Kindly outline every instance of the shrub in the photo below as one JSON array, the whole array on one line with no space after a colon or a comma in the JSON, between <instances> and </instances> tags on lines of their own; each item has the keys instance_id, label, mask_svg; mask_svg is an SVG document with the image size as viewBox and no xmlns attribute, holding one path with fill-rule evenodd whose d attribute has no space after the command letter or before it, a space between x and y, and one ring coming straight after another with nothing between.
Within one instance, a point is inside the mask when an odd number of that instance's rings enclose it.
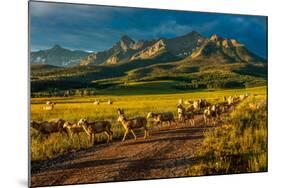
<instances>
[{"instance_id":1,"label":"shrub","mask_svg":"<svg viewBox=\"0 0 281 188\"><path fill-rule=\"evenodd\" d=\"M201 175L218 174L235 173L252 172L267 171L267 112L265 99L257 98L252 97L239 105L236 110L233 111L227 119L225 124L210 131L205 134L205 138L202 146L198 152L194 156L194 162L187 171L187 175L192 176Z\"/></svg>"}]
</instances>

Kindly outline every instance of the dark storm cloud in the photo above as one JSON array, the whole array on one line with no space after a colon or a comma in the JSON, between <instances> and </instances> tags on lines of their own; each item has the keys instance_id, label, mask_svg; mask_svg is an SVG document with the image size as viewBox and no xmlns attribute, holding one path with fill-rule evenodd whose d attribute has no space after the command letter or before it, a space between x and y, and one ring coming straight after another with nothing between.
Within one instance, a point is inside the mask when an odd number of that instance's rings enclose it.
<instances>
[{"instance_id":1,"label":"dark storm cloud","mask_svg":"<svg viewBox=\"0 0 281 188\"><path fill-rule=\"evenodd\" d=\"M215 33L228 38L234 38L243 43L251 50L261 56L266 57L266 18L259 16L248 16L220 14L214 14L195 12L144 9L113 7L66 4L54 3L31 2L30 5L31 31L31 49L36 50L50 48L55 44L59 44L64 47L72 49L79 49L91 51L98 51L106 49L113 45L122 35L126 34L137 40L142 39L154 39L162 37L167 38L182 35L195 30L207 37Z\"/></svg>"}]
</instances>

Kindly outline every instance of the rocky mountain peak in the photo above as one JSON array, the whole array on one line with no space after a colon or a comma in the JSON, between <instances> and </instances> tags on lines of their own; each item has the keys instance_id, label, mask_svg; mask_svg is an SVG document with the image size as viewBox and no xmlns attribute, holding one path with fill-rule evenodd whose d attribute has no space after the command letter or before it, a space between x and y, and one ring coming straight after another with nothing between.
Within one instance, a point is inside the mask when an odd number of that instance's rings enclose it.
<instances>
[{"instance_id":1,"label":"rocky mountain peak","mask_svg":"<svg viewBox=\"0 0 281 188\"><path fill-rule=\"evenodd\" d=\"M60 45L56 44L50 49L56 50L58 49L62 49L62 47Z\"/></svg>"},{"instance_id":2,"label":"rocky mountain peak","mask_svg":"<svg viewBox=\"0 0 281 188\"><path fill-rule=\"evenodd\" d=\"M126 52L127 50L132 48L135 43L135 41L128 36L127 35L123 35L121 38L119 43L122 50Z\"/></svg>"},{"instance_id":3,"label":"rocky mountain peak","mask_svg":"<svg viewBox=\"0 0 281 188\"><path fill-rule=\"evenodd\" d=\"M223 39L219 36L220 35L214 34L210 37L210 41L218 41Z\"/></svg>"}]
</instances>

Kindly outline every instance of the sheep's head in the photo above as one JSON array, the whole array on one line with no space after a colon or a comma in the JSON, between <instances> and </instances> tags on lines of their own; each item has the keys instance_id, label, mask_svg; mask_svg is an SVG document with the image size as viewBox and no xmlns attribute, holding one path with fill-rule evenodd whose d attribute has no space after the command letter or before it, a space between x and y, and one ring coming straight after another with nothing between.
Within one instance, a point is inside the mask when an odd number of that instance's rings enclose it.
<instances>
[{"instance_id":1,"label":"sheep's head","mask_svg":"<svg viewBox=\"0 0 281 188\"><path fill-rule=\"evenodd\" d=\"M177 107L178 108L182 109L183 107L183 105L182 104L178 104Z\"/></svg>"},{"instance_id":2,"label":"sheep's head","mask_svg":"<svg viewBox=\"0 0 281 188\"><path fill-rule=\"evenodd\" d=\"M154 113L153 112L149 112L147 115L147 119L152 118L154 117Z\"/></svg>"},{"instance_id":3,"label":"sheep's head","mask_svg":"<svg viewBox=\"0 0 281 188\"><path fill-rule=\"evenodd\" d=\"M63 125L63 128L68 128L70 124L69 122L65 122Z\"/></svg>"},{"instance_id":4,"label":"sheep's head","mask_svg":"<svg viewBox=\"0 0 281 188\"><path fill-rule=\"evenodd\" d=\"M119 108L117 109L118 115L124 115L124 110Z\"/></svg>"},{"instance_id":5,"label":"sheep's head","mask_svg":"<svg viewBox=\"0 0 281 188\"><path fill-rule=\"evenodd\" d=\"M83 118L79 120L77 124L80 126L82 126L86 124L87 123L87 119L85 118Z\"/></svg>"},{"instance_id":6,"label":"sheep's head","mask_svg":"<svg viewBox=\"0 0 281 188\"><path fill-rule=\"evenodd\" d=\"M125 118L126 117L122 114L118 116L117 122L122 122Z\"/></svg>"},{"instance_id":7,"label":"sheep's head","mask_svg":"<svg viewBox=\"0 0 281 188\"><path fill-rule=\"evenodd\" d=\"M39 125L36 121L32 120L30 122L30 126L35 129L38 129L39 127Z\"/></svg>"}]
</instances>

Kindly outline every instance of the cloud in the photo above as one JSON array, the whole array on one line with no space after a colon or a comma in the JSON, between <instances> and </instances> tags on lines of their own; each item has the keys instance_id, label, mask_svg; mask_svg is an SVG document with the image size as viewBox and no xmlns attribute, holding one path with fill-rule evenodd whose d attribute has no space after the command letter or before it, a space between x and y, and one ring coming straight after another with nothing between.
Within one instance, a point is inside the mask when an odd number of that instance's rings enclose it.
<instances>
[{"instance_id":1,"label":"cloud","mask_svg":"<svg viewBox=\"0 0 281 188\"><path fill-rule=\"evenodd\" d=\"M99 51L106 49L112 46L122 35L126 34L137 40L142 39L146 39L169 38L185 34L194 30L208 37L214 33L230 38L236 38L243 42L253 50L261 54L265 54L266 44L266 32L267 26L265 17L221 14L214 14L195 12L173 11L163 10L143 9L116 7L89 5L77 5L61 3L33 2L30 2L31 30L31 48L34 49L50 47L57 43L63 46L73 49L79 49Z\"/></svg>"}]
</instances>

